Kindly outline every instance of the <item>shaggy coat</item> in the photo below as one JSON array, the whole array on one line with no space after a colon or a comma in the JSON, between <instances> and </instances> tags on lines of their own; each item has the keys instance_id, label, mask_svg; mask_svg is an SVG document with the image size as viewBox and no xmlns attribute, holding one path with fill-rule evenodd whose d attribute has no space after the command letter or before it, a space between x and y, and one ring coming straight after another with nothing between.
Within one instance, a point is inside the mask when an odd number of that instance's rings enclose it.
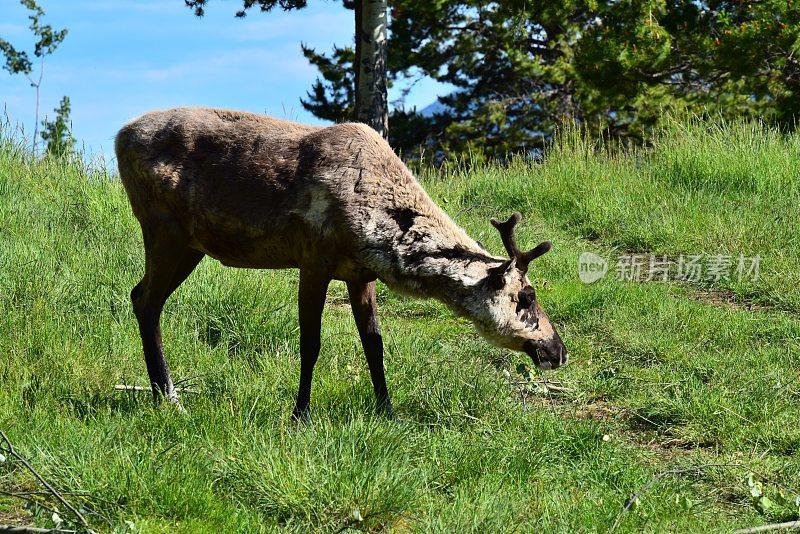
<instances>
[{"instance_id":1,"label":"shaggy coat","mask_svg":"<svg viewBox=\"0 0 800 534\"><path fill-rule=\"evenodd\" d=\"M552 368L566 360L566 353L546 315L536 302L525 273L515 268L515 260L492 256L455 224L428 195L382 137L366 125L351 123L322 127L308 126L250 113L213 109L184 108L147 113L122 128L116 138L116 151L121 179L144 234L148 271L131 298L152 301L139 306L140 328L147 308L159 312L163 302L205 254L229 266L255 268L300 268L301 278L338 279L354 285L371 283L377 278L403 293L440 299L460 315L468 316L484 336L498 345L528 352ZM165 276L164 290L147 292L155 271L171 261L187 264L175 274ZM546 343L559 345L555 359L542 357ZM530 299L521 311L518 296L525 290ZM536 350L524 348L526 341L540 344ZM156 349L163 361L159 329ZM178 248L186 251L169 257ZM143 332L146 357L148 343Z\"/></svg>"},{"instance_id":2,"label":"shaggy coat","mask_svg":"<svg viewBox=\"0 0 800 534\"><path fill-rule=\"evenodd\" d=\"M210 109L178 109L167 112L151 112L122 128L115 140L120 174L137 218L141 219L154 209L167 211L191 235L191 245L228 266L258 268L319 267L321 262L340 280L376 275L393 287L416 293L421 280L408 275L435 267L436 262L423 261L429 252L435 257L448 250L472 253L483 259L501 262L506 258L492 258L432 201L384 140L366 124L346 123L324 128L301 125L256 114Z\"/></svg>"}]
</instances>

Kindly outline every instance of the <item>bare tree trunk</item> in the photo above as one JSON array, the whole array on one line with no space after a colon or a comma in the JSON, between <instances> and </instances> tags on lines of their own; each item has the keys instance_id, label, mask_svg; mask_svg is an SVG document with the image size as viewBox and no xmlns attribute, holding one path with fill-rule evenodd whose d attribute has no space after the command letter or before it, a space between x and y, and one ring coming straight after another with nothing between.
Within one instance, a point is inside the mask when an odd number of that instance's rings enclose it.
<instances>
[{"instance_id":1,"label":"bare tree trunk","mask_svg":"<svg viewBox=\"0 0 800 534\"><path fill-rule=\"evenodd\" d=\"M43 76L44 62L44 55L42 55L40 62L40 70L38 80L35 84L31 79L31 84L35 89L36 94L35 113L35 120L33 138L33 151L34 157L37 153L38 138L39 118L40 96L40 88Z\"/></svg>"},{"instance_id":2,"label":"bare tree trunk","mask_svg":"<svg viewBox=\"0 0 800 534\"><path fill-rule=\"evenodd\" d=\"M36 98L35 111L35 121L33 137L33 151L34 157L37 153L38 136L39 118L40 94L40 87L38 83L35 87Z\"/></svg>"},{"instance_id":3,"label":"bare tree trunk","mask_svg":"<svg viewBox=\"0 0 800 534\"><path fill-rule=\"evenodd\" d=\"M362 7L363 0L356 0L354 3L354 10L355 42L354 61L353 65L354 71L355 100L354 104L352 120L359 121L360 117L359 108L360 110L360 100L361 88L360 83L361 75L361 54L363 46L362 43L362 27L361 20L363 8Z\"/></svg>"},{"instance_id":4,"label":"bare tree trunk","mask_svg":"<svg viewBox=\"0 0 800 534\"><path fill-rule=\"evenodd\" d=\"M386 54L387 32L387 0L357 0L356 5L356 114L359 121L367 124L380 133L385 139L388 135L388 107Z\"/></svg>"}]
</instances>

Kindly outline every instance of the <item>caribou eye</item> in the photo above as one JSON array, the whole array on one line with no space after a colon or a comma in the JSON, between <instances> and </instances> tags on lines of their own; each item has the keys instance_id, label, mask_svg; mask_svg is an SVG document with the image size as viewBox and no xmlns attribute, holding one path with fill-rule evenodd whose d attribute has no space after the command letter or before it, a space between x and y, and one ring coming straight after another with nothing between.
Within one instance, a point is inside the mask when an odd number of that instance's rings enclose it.
<instances>
[{"instance_id":1,"label":"caribou eye","mask_svg":"<svg viewBox=\"0 0 800 534\"><path fill-rule=\"evenodd\" d=\"M535 291L530 287L528 288L524 288L518 292L518 302L517 311L524 309L532 308L535 303Z\"/></svg>"},{"instance_id":2,"label":"caribou eye","mask_svg":"<svg viewBox=\"0 0 800 534\"><path fill-rule=\"evenodd\" d=\"M517 306L517 315L519 319L530 327L534 328L538 328L538 317L536 313L535 302L535 292L532 287L528 287L522 289L517 296L518 301Z\"/></svg>"}]
</instances>

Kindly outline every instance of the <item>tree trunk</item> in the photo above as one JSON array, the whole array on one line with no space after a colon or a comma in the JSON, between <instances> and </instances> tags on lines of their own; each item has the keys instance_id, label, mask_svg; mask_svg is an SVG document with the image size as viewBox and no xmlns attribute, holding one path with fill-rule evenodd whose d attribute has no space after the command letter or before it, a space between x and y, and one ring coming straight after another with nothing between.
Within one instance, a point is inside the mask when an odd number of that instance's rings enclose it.
<instances>
[{"instance_id":1,"label":"tree trunk","mask_svg":"<svg viewBox=\"0 0 800 534\"><path fill-rule=\"evenodd\" d=\"M355 46L353 67L354 71L355 103L354 101L352 121L360 121L360 115L359 111L360 105L360 96L361 92L360 87L361 60L362 44L362 27L361 20L363 8L362 7L363 0L355 0L354 5Z\"/></svg>"},{"instance_id":2,"label":"tree trunk","mask_svg":"<svg viewBox=\"0 0 800 534\"><path fill-rule=\"evenodd\" d=\"M388 135L388 108L386 55L387 33L387 0L357 0L355 9L356 20L356 116L358 121L368 124L386 139Z\"/></svg>"}]
</instances>

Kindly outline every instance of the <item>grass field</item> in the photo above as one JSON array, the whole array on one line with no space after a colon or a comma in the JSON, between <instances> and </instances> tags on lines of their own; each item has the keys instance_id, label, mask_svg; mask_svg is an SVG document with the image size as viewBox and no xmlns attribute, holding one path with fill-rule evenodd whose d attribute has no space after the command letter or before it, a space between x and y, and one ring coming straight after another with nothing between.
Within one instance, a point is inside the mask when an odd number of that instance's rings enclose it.
<instances>
[{"instance_id":1,"label":"grass field","mask_svg":"<svg viewBox=\"0 0 800 534\"><path fill-rule=\"evenodd\" d=\"M375 416L370 381L341 283L332 286L326 310L322 351L312 394L313 422L299 425L289 419L299 370L295 272L233 270L207 258L167 304L162 323L168 360L174 377L200 393L183 397L188 414L152 405L149 395L113 391L114 383L146 384L146 372L128 294L143 272L141 235L117 179L57 160L33 161L9 139L0 143L0 427L32 465L83 510L97 531L180 532L335 531L346 528L390 531L719 532L799 517L800 471L800 135L784 136L757 125L677 125L659 135L649 150L610 151L567 131L540 163L423 172L425 187L457 221L498 255L503 249L487 218L519 210L527 216L519 237L527 245L549 237L555 250L536 262L533 275L540 299L571 351L570 366L544 374L526 369L527 357L491 347L437 302L405 299L379 287L389 386L400 423ZM615 277L616 257L633 253L673 257L687 254L760 256L760 277L707 282L630 282ZM50 512L0 494L0 523L53 525ZM32 476L10 457L0 465L0 490L14 493L40 490ZM588 286L578 279L577 257L588 250L610 260L608 276ZM623 512L627 500L640 489L641 495ZM66 527L72 516L59 505Z\"/></svg>"}]
</instances>

